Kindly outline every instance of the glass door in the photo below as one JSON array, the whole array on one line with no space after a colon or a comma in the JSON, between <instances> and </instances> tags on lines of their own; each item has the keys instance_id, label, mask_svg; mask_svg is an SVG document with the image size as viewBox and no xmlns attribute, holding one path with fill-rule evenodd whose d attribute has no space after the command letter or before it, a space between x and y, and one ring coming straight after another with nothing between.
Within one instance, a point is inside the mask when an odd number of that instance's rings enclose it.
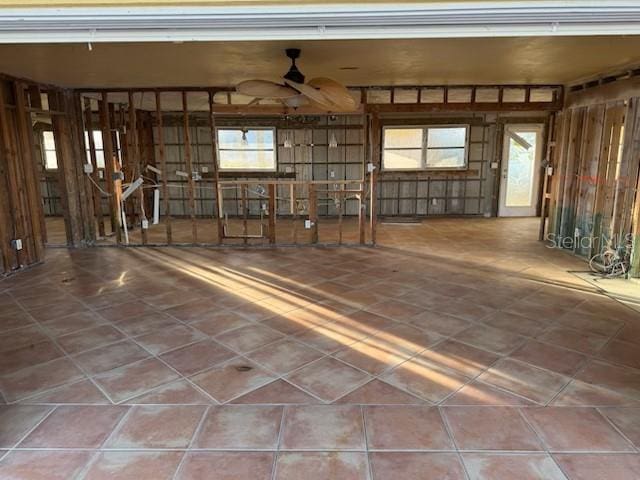
<instances>
[{"instance_id":1,"label":"glass door","mask_svg":"<svg viewBox=\"0 0 640 480\"><path fill-rule=\"evenodd\" d=\"M504 131L504 141L501 176L499 211L499 216L535 216L538 204L542 146L541 138L543 129L543 125L506 125Z\"/></svg>"}]
</instances>

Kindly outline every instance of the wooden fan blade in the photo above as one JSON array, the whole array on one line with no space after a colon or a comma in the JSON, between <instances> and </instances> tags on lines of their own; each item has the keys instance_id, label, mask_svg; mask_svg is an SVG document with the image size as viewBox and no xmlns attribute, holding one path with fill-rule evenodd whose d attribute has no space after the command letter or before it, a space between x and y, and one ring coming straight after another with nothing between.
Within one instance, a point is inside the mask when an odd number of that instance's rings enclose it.
<instances>
[{"instance_id":1,"label":"wooden fan blade","mask_svg":"<svg viewBox=\"0 0 640 480\"><path fill-rule=\"evenodd\" d=\"M239 83L236 87L236 91L242 94L258 98L286 99L298 95L298 92L292 88L287 87L270 81L262 80L250 80Z\"/></svg>"},{"instance_id":2,"label":"wooden fan blade","mask_svg":"<svg viewBox=\"0 0 640 480\"><path fill-rule=\"evenodd\" d=\"M348 89L341 84L331 79L322 77L320 78L315 78L308 82L309 85L319 90L330 102L336 106L338 111L355 111L358 107L358 103L348 90Z\"/></svg>"}]
</instances>

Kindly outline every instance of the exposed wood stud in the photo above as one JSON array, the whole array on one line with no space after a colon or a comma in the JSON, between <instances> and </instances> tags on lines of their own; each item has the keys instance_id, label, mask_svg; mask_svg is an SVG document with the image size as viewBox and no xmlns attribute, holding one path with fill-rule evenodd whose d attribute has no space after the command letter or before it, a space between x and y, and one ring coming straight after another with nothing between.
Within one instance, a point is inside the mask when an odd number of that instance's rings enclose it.
<instances>
[{"instance_id":1,"label":"exposed wood stud","mask_svg":"<svg viewBox=\"0 0 640 480\"><path fill-rule=\"evenodd\" d=\"M166 240L169 245L172 243L172 226L171 222L170 195L168 184L168 173L165 154L164 131L163 117L161 97L162 95L160 91L155 91L157 131L158 133L158 156L159 156L162 173L161 179L164 214L164 220L166 231Z\"/></svg>"},{"instance_id":2,"label":"exposed wood stud","mask_svg":"<svg viewBox=\"0 0 640 480\"><path fill-rule=\"evenodd\" d=\"M183 90L182 95L183 119L184 143L184 154L188 177L188 197L190 216L192 224L192 239L193 243L198 243L198 235L196 219L195 202L195 186L194 171L192 159L191 142L191 135L190 130L187 92Z\"/></svg>"}]
</instances>

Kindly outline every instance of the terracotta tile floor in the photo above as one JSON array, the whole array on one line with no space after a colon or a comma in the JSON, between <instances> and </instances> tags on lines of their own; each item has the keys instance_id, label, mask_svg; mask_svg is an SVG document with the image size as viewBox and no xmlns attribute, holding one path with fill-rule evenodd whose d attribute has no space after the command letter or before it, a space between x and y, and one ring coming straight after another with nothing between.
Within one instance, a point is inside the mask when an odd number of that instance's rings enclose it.
<instances>
[{"instance_id":1,"label":"terracotta tile floor","mask_svg":"<svg viewBox=\"0 0 640 480\"><path fill-rule=\"evenodd\" d=\"M379 225L379 248L289 248L252 250L188 248L49 250L46 263L0 282L0 479L50 479L383 480L638 480L640 468L640 313L610 298L571 272L585 270L584 262L536 243L537 219L433 219L418 225Z\"/></svg>"}]
</instances>

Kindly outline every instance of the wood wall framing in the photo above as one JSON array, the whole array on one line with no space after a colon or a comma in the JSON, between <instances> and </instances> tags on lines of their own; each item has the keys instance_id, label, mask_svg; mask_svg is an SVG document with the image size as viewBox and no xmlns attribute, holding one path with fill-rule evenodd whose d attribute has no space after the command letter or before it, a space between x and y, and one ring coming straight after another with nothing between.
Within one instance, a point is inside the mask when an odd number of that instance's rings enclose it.
<instances>
[{"instance_id":1,"label":"wood wall framing","mask_svg":"<svg viewBox=\"0 0 640 480\"><path fill-rule=\"evenodd\" d=\"M189 88L71 91L7 78L3 81L0 114L2 153L0 165L0 251L4 273L42 260L46 238L44 214L64 216L67 246L101 244L122 245L191 245L326 243L326 226L338 232L329 243L375 244L378 217L397 216L469 215L496 216L498 207L502 136L505 123L543 123L546 128L546 158L541 193L541 239L574 239L569 250L586 257L598 251L613 235L633 235L634 275L640 275L638 244L640 209L637 196L640 125L638 96L624 96L619 88L606 84L604 97L587 89L569 94L565 109L563 87L550 85L356 87L350 90L362 100L361 108L352 114L335 115L306 109L287 110L275 105L249 105L246 99L225 88ZM468 168L461 171L388 172L382 168L382 128L386 125L469 124ZM217 158L216 127L274 127L276 134L277 171L259 174L232 174L220 171ZM57 172L43 169L42 128L53 130L58 164ZM122 193L137 177L145 183L123 202ZM176 237L175 224L190 221L190 237ZM342 228L347 220L356 222L356 237L346 237ZM291 222L287 239L277 233L281 222ZM153 224L155 195L159 195L159 224ZM14 250L11 240L23 239L23 250ZM590 236L595 240L586 247L580 240ZM31 123L34 113L48 120ZM607 101L607 91L616 94Z\"/></svg>"},{"instance_id":2,"label":"wood wall framing","mask_svg":"<svg viewBox=\"0 0 640 480\"><path fill-rule=\"evenodd\" d=\"M567 108L557 115L555 142L551 163L553 170L548 226L545 239L557 246L589 259L608 247L627 251L631 249L632 276L640 276L640 242L637 213L640 201L638 193L640 157L640 91L636 88L621 89L619 85L608 84L591 90L581 91L567 99Z\"/></svg>"}]
</instances>

